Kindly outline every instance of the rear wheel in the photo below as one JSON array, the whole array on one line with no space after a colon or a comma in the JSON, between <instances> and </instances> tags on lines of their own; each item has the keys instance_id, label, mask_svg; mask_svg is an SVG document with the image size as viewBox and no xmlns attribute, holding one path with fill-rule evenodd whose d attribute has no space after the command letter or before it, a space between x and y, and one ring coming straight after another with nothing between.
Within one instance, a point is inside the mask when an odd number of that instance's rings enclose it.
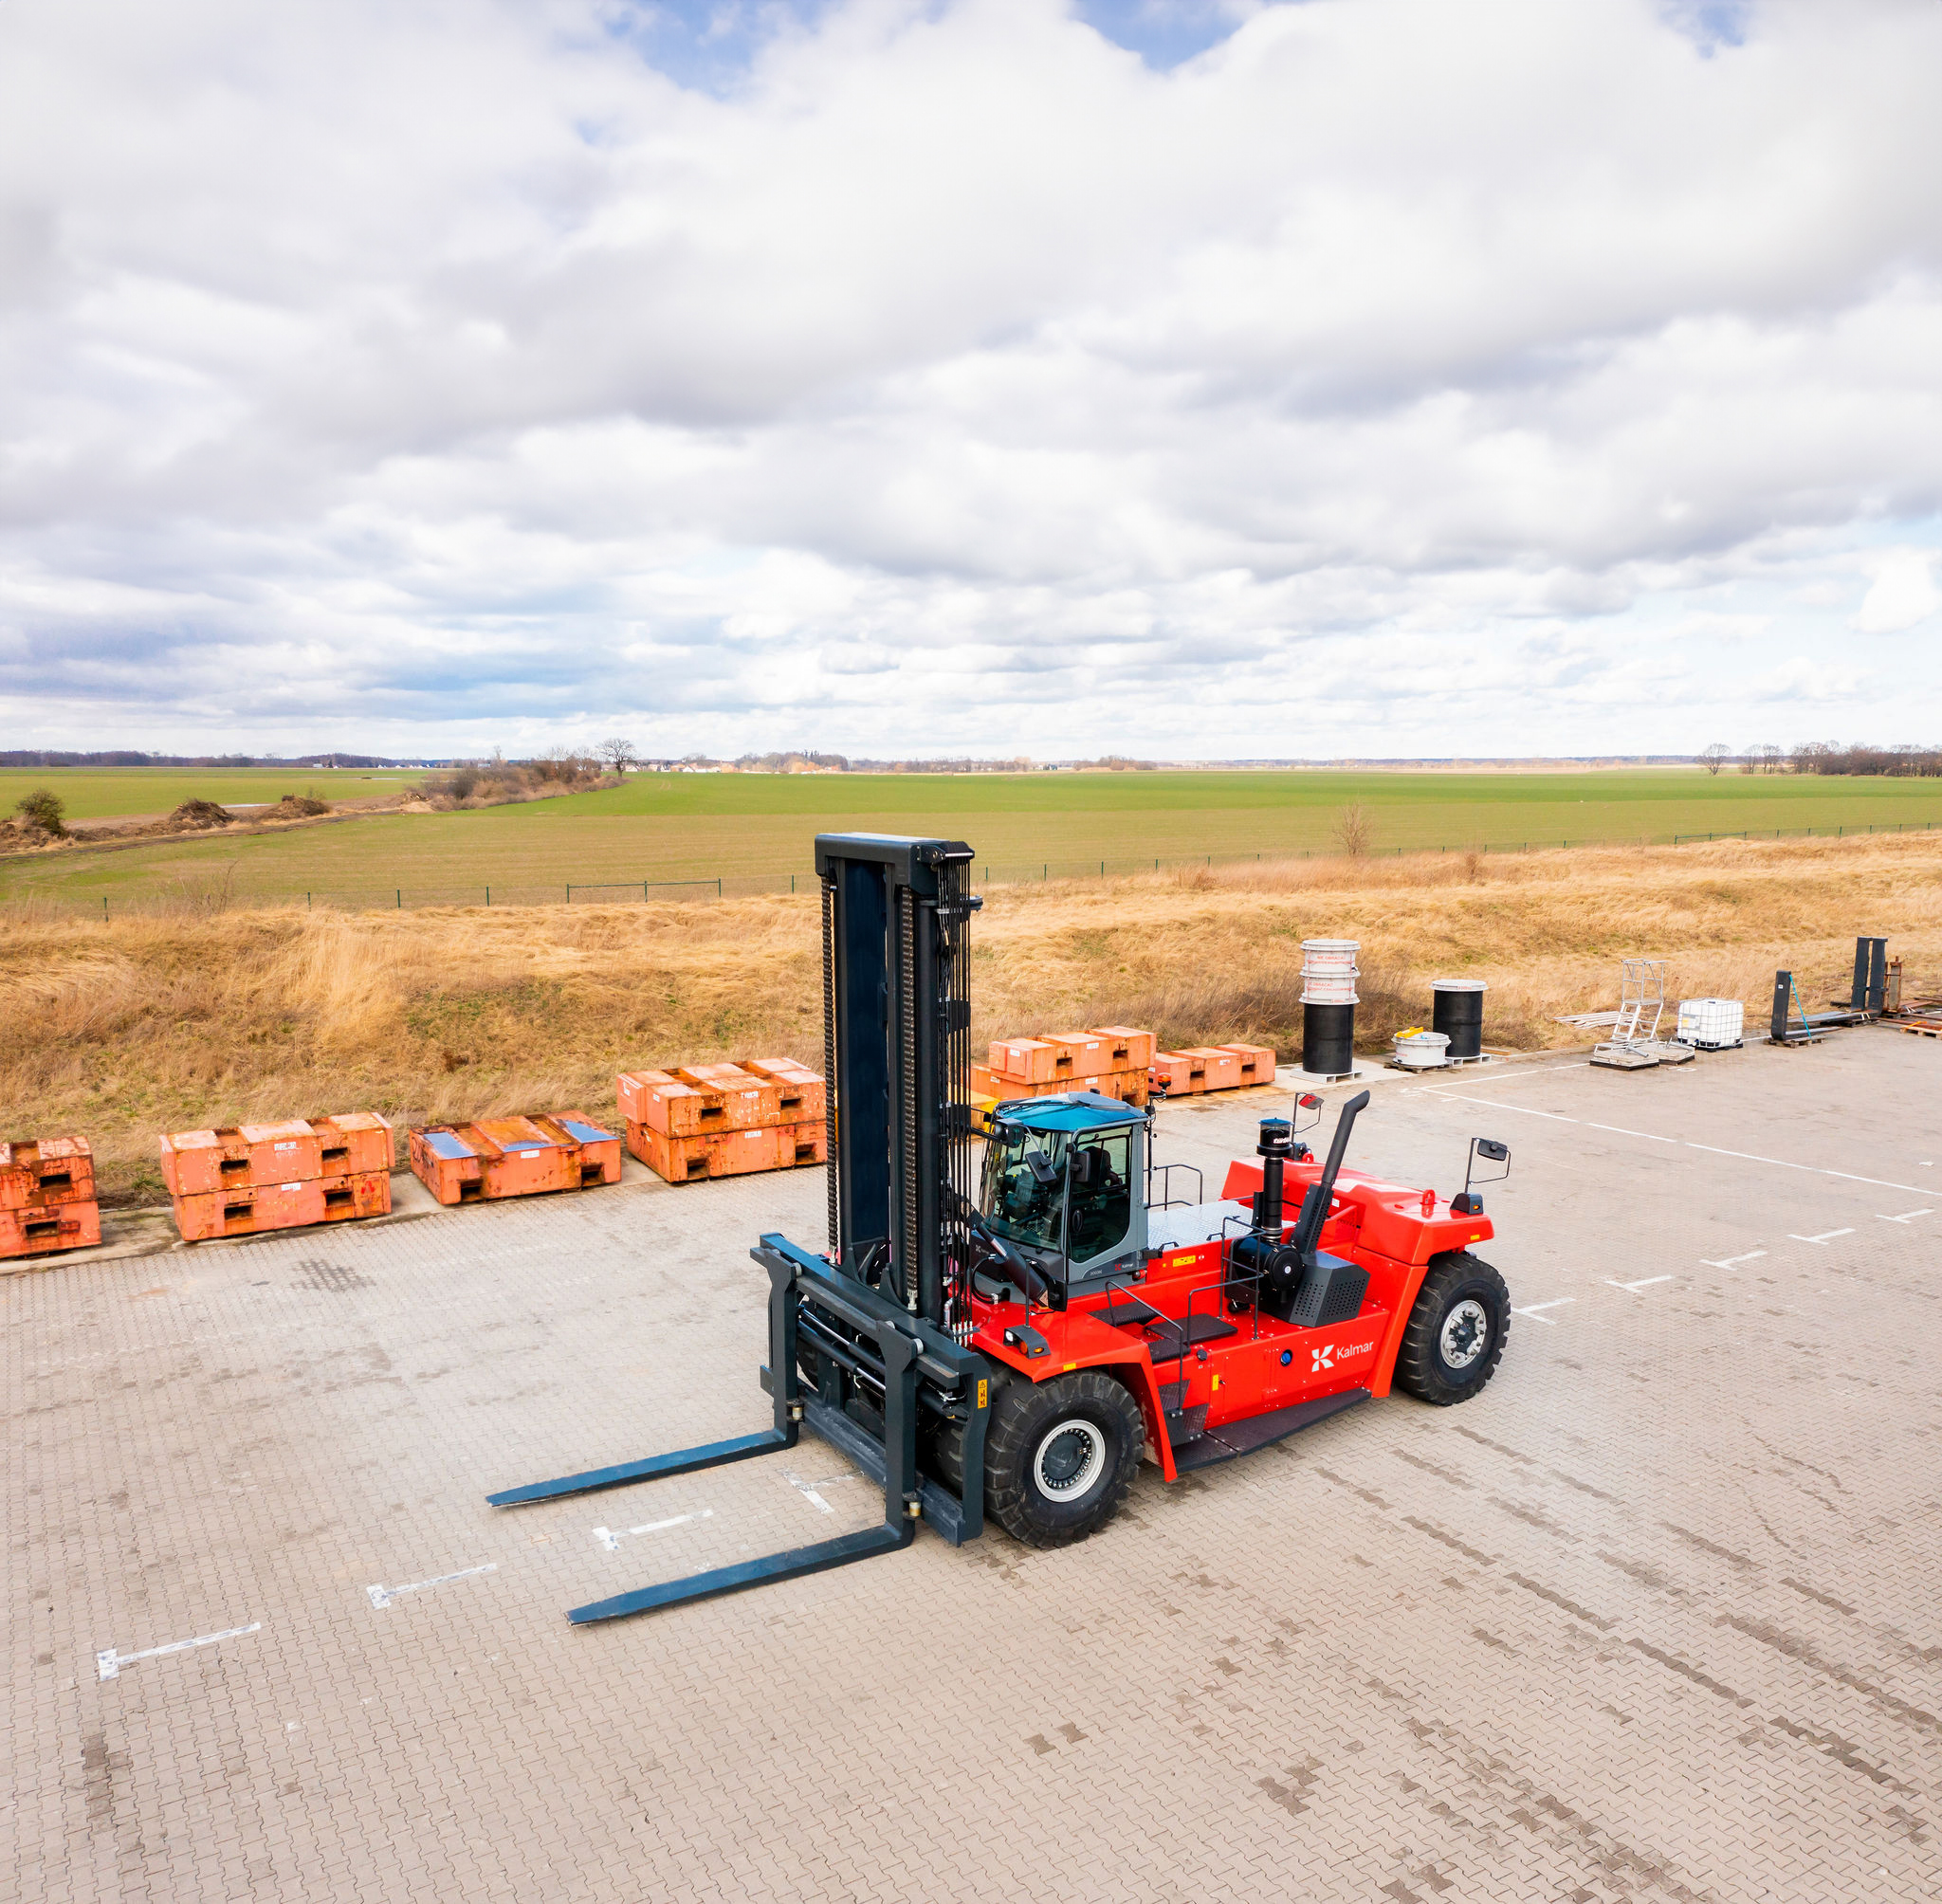
<instances>
[{"instance_id":1,"label":"rear wheel","mask_svg":"<svg viewBox=\"0 0 1942 1904\"><path fill-rule=\"evenodd\" d=\"M1395 1380L1405 1391L1436 1405L1450 1405L1469 1399L1488 1383L1501 1358L1510 1322L1509 1293L1501 1275L1491 1266L1466 1252L1450 1252L1434 1257L1409 1318L1396 1363Z\"/></svg>"},{"instance_id":2,"label":"rear wheel","mask_svg":"<svg viewBox=\"0 0 1942 1904\"><path fill-rule=\"evenodd\" d=\"M994 1399L986 1446L987 1507L993 1518L1017 1539L1037 1547L1058 1547L1087 1537L1109 1521L1129 1489L1144 1449L1144 1428L1139 1407L1124 1383L1096 1370L1079 1370L1036 1384L1010 1383Z\"/></svg>"}]
</instances>

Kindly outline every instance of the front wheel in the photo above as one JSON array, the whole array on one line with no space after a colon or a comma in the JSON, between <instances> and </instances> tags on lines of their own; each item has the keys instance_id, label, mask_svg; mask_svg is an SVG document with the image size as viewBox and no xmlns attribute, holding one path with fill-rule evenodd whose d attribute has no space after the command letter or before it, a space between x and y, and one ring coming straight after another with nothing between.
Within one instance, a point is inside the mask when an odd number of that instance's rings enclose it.
<instances>
[{"instance_id":1,"label":"front wheel","mask_svg":"<svg viewBox=\"0 0 1942 1904\"><path fill-rule=\"evenodd\" d=\"M994 1401L986 1448L986 1497L989 1513L1014 1537L1035 1547L1057 1547L1085 1538L1109 1521L1129 1489L1144 1449L1144 1426L1138 1404L1124 1383L1096 1370L1078 1370L1037 1384L1009 1383Z\"/></svg>"},{"instance_id":2,"label":"front wheel","mask_svg":"<svg viewBox=\"0 0 1942 1904\"><path fill-rule=\"evenodd\" d=\"M1510 1323L1509 1290L1493 1267L1466 1252L1449 1252L1434 1257L1410 1315L1396 1364L1395 1381L1409 1393L1435 1405L1450 1405L1468 1400L1486 1385L1500 1361Z\"/></svg>"}]
</instances>

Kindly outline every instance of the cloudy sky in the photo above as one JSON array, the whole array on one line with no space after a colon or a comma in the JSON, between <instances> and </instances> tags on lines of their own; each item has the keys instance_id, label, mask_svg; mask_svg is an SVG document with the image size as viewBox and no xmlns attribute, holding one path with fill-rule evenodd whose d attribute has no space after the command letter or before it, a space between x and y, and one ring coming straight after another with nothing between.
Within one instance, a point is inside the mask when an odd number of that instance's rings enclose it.
<instances>
[{"instance_id":1,"label":"cloudy sky","mask_svg":"<svg viewBox=\"0 0 1942 1904\"><path fill-rule=\"evenodd\" d=\"M1942 736L1942 7L1933 0L0 0L0 745L522 750L623 732L650 752L819 745L849 751L1295 757L1694 750L1707 743Z\"/></svg>"}]
</instances>

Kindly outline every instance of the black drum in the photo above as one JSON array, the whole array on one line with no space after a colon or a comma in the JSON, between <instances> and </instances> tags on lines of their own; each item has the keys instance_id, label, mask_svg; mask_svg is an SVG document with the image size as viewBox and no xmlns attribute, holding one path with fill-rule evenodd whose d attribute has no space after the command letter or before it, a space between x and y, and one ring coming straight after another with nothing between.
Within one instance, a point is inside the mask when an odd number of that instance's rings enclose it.
<instances>
[{"instance_id":1,"label":"black drum","mask_svg":"<svg viewBox=\"0 0 1942 1904\"><path fill-rule=\"evenodd\" d=\"M1484 981L1472 979L1448 979L1433 981L1434 1004L1433 1030L1448 1037L1447 1060L1477 1058L1481 1053Z\"/></svg>"},{"instance_id":2,"label":"black drum","mask_svg":"<svg viewBox=\"0 0 1942 1904\"><path fill-rule=\"evenodd\" d=\"M1303 1007L1304 1030L1301 1069L1311 1075L1346 1076L1354 1071L1354 1004L1306 1002Z\"/></svg>"}]
</instances>

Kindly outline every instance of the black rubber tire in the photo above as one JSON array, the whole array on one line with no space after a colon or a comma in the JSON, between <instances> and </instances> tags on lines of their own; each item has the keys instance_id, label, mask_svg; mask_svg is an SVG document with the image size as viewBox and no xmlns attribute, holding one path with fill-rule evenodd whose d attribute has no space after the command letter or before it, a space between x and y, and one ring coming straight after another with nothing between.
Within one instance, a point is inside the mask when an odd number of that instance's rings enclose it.
<instances>
[{"instance_id":1,"label":"black rubber tire","mask_svg":"<svg viewBox=\"0 0 1942 1904\"><path fill-rule=\"evenodd\" d=\"M1033 1384L1018 1382L1008 1384L992 1402L986 1447L986 1502L988 1514L1013 1537L1034 1547L1057 1548L1086 1538L1110 1521L1130 1488L1144 1451L1144 1424L1139 1405L1124 1383L1101 1371L1085 1368ZM1068 1500L1050 1497L1038 1482L1038 1455L1065 1423L1074 1424L1074 1444L1097 1469L1080 1492ZM1047 1464L1055 1465L1055 1444Z\"/></svg>"},{"instance_id":2,"label":"black rubber tire","mask_svg":"<svg viewBox=\"0 0 1942 1904\"><path fill-rule=\"evenodd\" d=\"M1508 1288L1496 1269L1467 1252L1448 1252L1433 1257L1406 1326L1395 1370L1395 1383L1410 1394L1433 1405L1449 1406L1472 1398L1488 1383L1500 1361L1509 1330L1511 1312ZM1481 1348L1466 1364L1453 1366L1443 1351L1445 1322L1465 1303L1476 1304L1488 1332Z\"/></svg>"}]
</instances>

